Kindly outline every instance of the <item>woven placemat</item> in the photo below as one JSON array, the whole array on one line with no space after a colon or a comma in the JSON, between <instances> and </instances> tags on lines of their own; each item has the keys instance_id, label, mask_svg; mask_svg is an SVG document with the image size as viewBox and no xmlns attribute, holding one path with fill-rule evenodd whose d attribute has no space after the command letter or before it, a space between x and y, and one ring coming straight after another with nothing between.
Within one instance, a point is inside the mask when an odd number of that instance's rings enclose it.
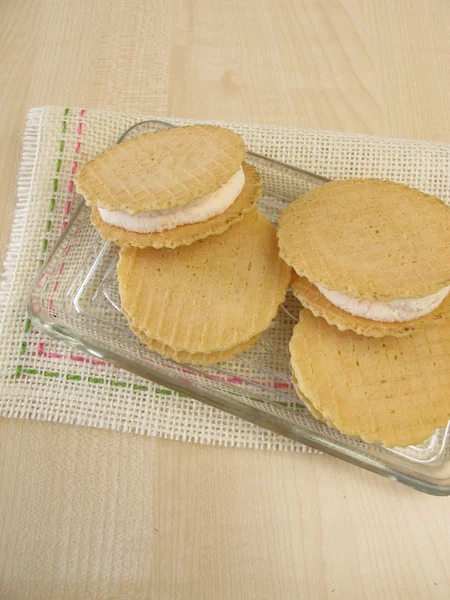
<instances>
[{"instance_id":1,"label":"woven placemat","mask_svg":"<svg viewBox=\"0 0 450 600\"><path fill-rule=\"evenodd\" d=\"M195 442L240 447L305 451L303 446L217 410L178 395L113 366L71 350L62 344L49 339L32 328L26 312L27 293L32 279L67 223L75 201L73 180L79 165L111 145L132 124L152 117L70 108L40 107L29 111L23 139L23 152L18 184L18 202L0 290L1 323L0 378L0 415L77 424L139 433ZM244 136L248 147L254 151L331 178L375 176L402 182L450 201L450 144L377 138L369 136L280 127L226 123ZM190 122L178 119L166 119L176 124Z\"/></svg>"}]
</instances>

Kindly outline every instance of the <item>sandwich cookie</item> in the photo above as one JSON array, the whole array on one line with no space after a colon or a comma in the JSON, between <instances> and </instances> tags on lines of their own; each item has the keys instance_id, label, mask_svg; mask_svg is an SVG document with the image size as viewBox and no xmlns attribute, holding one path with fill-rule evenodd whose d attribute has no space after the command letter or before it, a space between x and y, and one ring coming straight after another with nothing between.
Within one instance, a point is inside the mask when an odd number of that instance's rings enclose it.
<instances>
[{"instance_id":1,"label":"sandwich cookie","mask_svg":"<svg viewBox=\"0 0 450 600\"><path fill-rule=\"evenodd\" d=\"M321 316L341 330L350 329L360 334L376 337L388 335L403 336L433 322L450 320L450 209L439 199L403 185L374 179L353 179L332 182L314 190L292 203L280 216L278 238L281 257L298 273L291 288L298 299L317 316Z\"/></svg>"},{"instance_id":2,"label":"sandwich cookie","mask_svg":"<svg viewBox=\"0 0 450 600\"><path fill-rule=\"evenodd\" d=\"M197 240L222 233L253 209L260 197L261 187L259 175L253 167L243 162L246 151L242 138L228 129L206 125L197 125L170 129L143 135L114 146L84 165L75 178L77 190L92 207L92 222L104 238L121 246L171 248L190 244Z\"/></svg>"}]
</instances>

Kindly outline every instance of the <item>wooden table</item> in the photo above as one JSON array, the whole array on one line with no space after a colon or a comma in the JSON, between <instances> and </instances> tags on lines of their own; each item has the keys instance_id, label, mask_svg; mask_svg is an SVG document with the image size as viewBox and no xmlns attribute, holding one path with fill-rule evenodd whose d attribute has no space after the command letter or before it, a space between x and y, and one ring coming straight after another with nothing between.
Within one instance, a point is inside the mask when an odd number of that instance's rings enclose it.
<instances>
[{"instance_id":1,"label":"wooden table","mask_svg":"<svg viewBox=\"0 0 450 600\"><path fill-rule=\"evenodd\" d=\"M426 496L326 456L209 447L89 429L14 420L0 420L0 599L161 598L405 599L448 598L450 594L450 500ZM0 171L3 257L11 221L21 133L27 108L37 104L78 105L164 115L283 124L445 141L450 139L449 101L450 91L450 6L447 0L345 0L160 0L36 1L4 0L0 4L0 92L1 122Z\"/></svg>"}]
</instances>

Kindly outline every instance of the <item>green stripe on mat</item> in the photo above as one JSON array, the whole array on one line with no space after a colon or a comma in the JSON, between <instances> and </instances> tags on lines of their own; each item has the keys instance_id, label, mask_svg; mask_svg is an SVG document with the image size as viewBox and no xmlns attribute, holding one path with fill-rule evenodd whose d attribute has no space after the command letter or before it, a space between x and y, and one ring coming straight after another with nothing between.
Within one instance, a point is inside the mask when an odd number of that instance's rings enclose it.
<instances>
[{"instance_id":1,"label":"green stripe on mat","mask_svg":"<svg viewBox=\"0 0 450 600\"><path fill-rule=\"evenodd\" d=\"M128 387L132 387L133 390L140 391L148 391L148 386L137 384L131 384L124 381L112 380L108 381L101 377L95 377L91 376L86 379L90 383L98 385L100 384L123 388ZM40 371L34 368L24 368L19 364L15 369L14 376L18 378L22 375L41 375L45 377L59 377L62 372L54 371ZM82 381L82 376L73 374L66 374L66 381ZM173 393L169 390L159 388L155 390L158 395L169 395ZM178 394L179 396L186 397L184 394Z\"/></svg>"}]
</instances>

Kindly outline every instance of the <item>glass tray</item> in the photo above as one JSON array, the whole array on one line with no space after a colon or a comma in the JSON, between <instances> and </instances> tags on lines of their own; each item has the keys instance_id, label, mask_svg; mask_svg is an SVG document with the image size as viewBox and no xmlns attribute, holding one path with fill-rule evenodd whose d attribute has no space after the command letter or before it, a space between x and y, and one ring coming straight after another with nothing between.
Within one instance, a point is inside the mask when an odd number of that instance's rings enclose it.
<instances>
[{"instance_id":1,"label":"glass tray","mask_svg":"<svg viewBox=\"0 0 450 600\"><path fill-rule=\"evenodd\" d=\"M300 402L290 381L288 343L301 305L289 292L272 325L252 349L229 362L210 367L181 366L148 350L129 329L125 318L121 313L115 270L119 248L103 241L90 223L90 210L82 201L32 286L29 299L29 311L34 324L51 337L56 338L166 387L228 412L297 441L430 494L450 495L450 427L436 431L424 444L402 448L386 448L349 438L315 420ZM246 160L258 169L263 181L263 195L258 208L275 223L281 209L301 194L325 183L326 179L250 152ZM126 132L119 141L147 132L170 127L166 122L150 121L137 124Z\"/></svg>"}]
</instances>

